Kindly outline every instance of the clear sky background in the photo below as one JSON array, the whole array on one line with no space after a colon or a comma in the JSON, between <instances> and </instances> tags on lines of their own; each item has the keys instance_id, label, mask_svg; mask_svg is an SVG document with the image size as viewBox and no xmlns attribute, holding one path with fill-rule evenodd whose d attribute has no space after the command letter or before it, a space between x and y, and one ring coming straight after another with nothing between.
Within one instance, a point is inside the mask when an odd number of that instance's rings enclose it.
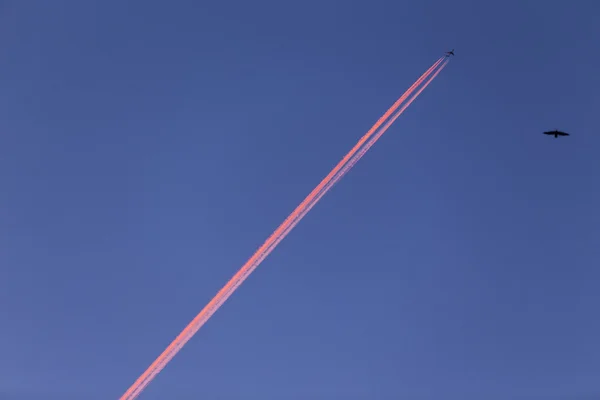
<instances>
[{"instance_id":1,"label":"clear sky background","mask_svg":"<svg viewBox=\"0 0 600 400\"><path fill-rule=\"evenodd\" d=\"M600 77L600 4L596 1L315 1L12 1L0 4L0 400L117 399L405 89L445 51L456 48L456 56L353 170L321 201L141 395L140 399L304 400L363 399L597 399L600 395ZM544 130L567 130L573 136L556 139L541 134Z\"/></svg>"}]
</instances>

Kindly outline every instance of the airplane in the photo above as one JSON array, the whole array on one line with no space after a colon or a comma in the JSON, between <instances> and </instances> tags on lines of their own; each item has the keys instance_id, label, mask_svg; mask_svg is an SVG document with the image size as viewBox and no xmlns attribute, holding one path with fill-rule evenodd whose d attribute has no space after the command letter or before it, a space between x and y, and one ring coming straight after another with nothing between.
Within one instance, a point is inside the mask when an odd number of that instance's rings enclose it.
<instances>
[{"instance_id":1,"label":"airplane","mask_svg":"<svg viewBox=\"0 0 600 400\"><path fill-rule=\"evenodd\" d=\"M448 57L451 55L454 56L454 49L452 49L452 50L445 53L447 58Z\"/></svg>"},{"instance_id":2,"label":"airplane","mask_svg":"<svg viewBox=\"0 0 600 400\"><path fill-rule=\"evenodd\" d=\"M559 136L570 136L570 134L556 130L552 131L548 131L546 132L542 132L547 135L552 135L556 138Z\"/></svg>"}]
</instances>

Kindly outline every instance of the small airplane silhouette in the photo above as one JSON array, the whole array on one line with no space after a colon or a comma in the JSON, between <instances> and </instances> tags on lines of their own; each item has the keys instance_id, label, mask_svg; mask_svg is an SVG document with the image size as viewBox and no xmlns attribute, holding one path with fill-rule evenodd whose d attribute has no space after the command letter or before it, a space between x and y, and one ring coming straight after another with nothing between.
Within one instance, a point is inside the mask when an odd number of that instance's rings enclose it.
<instances>
[{"instance_id":1,"label":"small airplane silhouette","mask_svg":"<svg viewBox=\"0 0 600 400\"><path fill-rule=\"evenodd\" d=\"M452 50L445 53L447 58L448 57L451 55L453 56L455 55L454 53L454 49L452 49Z\"/></svg>"},{"instance_id":2,"label":"small airplane silhouette","mask_svg":"<svg viewBox=\"0 0 600 400\"><path fill-rule=\"evenodd\" d=\"M563 132L556 130L552 131L548 131L544 132L544 134L553 136L556 138L559 136L570 136L570 134L568 133Z\"/></svg>"}]
</instances>

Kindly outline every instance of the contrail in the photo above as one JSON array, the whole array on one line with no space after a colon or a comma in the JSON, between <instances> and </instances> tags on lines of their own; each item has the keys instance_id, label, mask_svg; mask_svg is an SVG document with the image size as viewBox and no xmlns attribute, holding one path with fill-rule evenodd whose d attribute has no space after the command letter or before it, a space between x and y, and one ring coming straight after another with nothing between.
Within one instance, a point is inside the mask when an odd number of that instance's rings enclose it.
<instances>
[{"instance_id":1,"label":"contrail","mask_svg":"<svg viewBox=\"0 0 600 400\"><path fill-rule=\"evenodd\" d=\"M373 134L385 119L391 115L398 107L428 76L441 62L443 58L441 58L420 77L394 104L363 137L359 142L330 173L321 183L322 184L327 181L318 192L319 185L306 199L311 198L311 200L307 206L290 221L291 214L282 225L289 222L285 229L280 235L281 239L274 238L274 240L261 256L255 261L259 264L262 261L287 233L293 229L298 221L317 203L324 194L340 180L345 174L362 156L399 116L413 101L416 95L396 113L391 122L387 122L379 133L369 138L368 136ZM426 87L433 78L432 78L418 91L417 96ZM358 153L356 152L364 142L363 138L368 140ZM346 163L341 170L337 168ZM317 192L319 193L314 197L310 197ZM437 75L441 68L434 74Z\"/></svg>"},{"instance_id":2,"label":"contrail","mask_svg":"<svg viewBox=\"0 0 600 400\"><path fill-rule=\"evenodd\" d=\"M395 113L377 133L369 139L359 152L348 160L341 170L328 181L320 191L290 224L286 228L282 234L277 237L271 245L257 261L257 266L270 252L300 221L325 194L332 187L355 165L370 148L385 132L400 115L432 81L441 71L447 63L442 64L442 65L414 95L399 109ZM404 94L409 94L405 98L411 95L408 89ZM417 82L422 83L421 78ZM415 85L412 89L419 86ZM236 287L242 283L241 281Z\"/></svg>"},{"instance_id":3,"label":"contrail","mask_svg":"<svg viewBox=\"0 0 600 400\"><path fill-rule=\"evenodd\" d=\"M339 175L343 175L357 163L358 161L386 131L404 111L435 78L447 64L448 60L441 65L441 66L427 81L403 106L398 109L395 113L383 126L379 132L369 139L369 140L361 149L343 168Z\"/></svg>"},{"instance_id":4,"label":"contrail","mask_svg":"<svg viewBox=\"0 0 600 400\"><path fill-rule=\"evenodd\" d=\"M353 167L372 146L385 132L416 98L433 80L441 71L449 61L445 61L441 66L427 81L403 106L399 108L377 133L368 140L358 153L353 156L344 166L340 172L332 179L315 199L313 203L314 204L342 177ZM410 96L410 89L404 93L408 95L404 98ZM421 78L417 82L422 83Z\"/></svg>"},{"instance_id":5,"label":"contrail","mask_svg":"<svg viewBox=\"0 0 600 400\"><path fill-rule=\"evenodd\" d=\"M397 112L398 108L414 91L442 63L444 56L438 60L406 91L359 141L352 149L286 219L273 233L254 254L174 340L121 397L120 400L131 400L136 399L152 380L230 296L299 222L327 191L356 163L395 120L435 77L441 70L445 64L438 70L408 102ZM373 134L393 113L394 115L374 137ZM356 152L367 142L364 148L358 153Z\"/></svg>"},{"instance_id":6,"label":"contrail","mask_svg":"<svg viewBox=\"0 0 600 400\"><path fill-rule=\"evenodd\" d=\"M336 167L330 173L323 181L330 177L329 181L321 187L319 195L314 199L313 204L319 200L366 152L365 147L370 141L369 149L376 140L375 137L379 138L383 132L372 136L386 119L395 112L398 108L414 91L440 64L444 57L442 57L435 63L418 79L406 91L387 111L377 122L361 139ZM401 111L397 111L397 113L402 113L412 101L411 99L410 102L402 107ZM392 124L388 121L382 130L385 131ZM398 118L399 114L394 117L392 117L394 121ZM420 93L429 83L429 82L418 92ZM343 164L345 164L342 169L337 169ZM362 145L364 145L360 151L356 153Z\"/></svg>"}]
</instances>

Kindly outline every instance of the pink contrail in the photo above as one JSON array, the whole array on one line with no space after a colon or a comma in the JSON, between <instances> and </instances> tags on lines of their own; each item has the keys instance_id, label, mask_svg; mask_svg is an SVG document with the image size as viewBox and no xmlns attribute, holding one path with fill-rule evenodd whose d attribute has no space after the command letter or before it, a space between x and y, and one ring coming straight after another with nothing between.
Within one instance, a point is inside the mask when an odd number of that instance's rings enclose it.
<instances>
[{"instance_id":1,"label":"pink contrail","mask_svg":"<svg viewBox=\"0 0 600 400\"><path fill-rule=\"evenodd\" d=\"M383 125L379 131L366 142L359 152L354 155L344 166L338 173L326 186L322 191L321 194L316 197L314 203L316 203L325 193L327 191L341 179L362 157L385 132L416 98L433 80L441 71L449 61L445 61L441 66L427 81L403 106L399 108L391 118ZM407 90L406 94L410 95L409 91Z\"/></svg>"},{"instance_id":2,"label":"pink contrail","mask_svg":"<svg viewBox=\"0 0 600 400\"><path fill-rule=\"evenodd\" d=\"M302 212L298 214L281 235L285 236L297 224L292 222L301 219L320 199L324 194L340 180L345 174L366 152L365 145L371 147L374 143L383 133L381 132L367 139L366 144L356 153L360 146L356 145L338 165L339 167L345 159L346 162L342 169L332 176L331 172L325 179L331 176L331 179L323 186L318 194ZM359 144L365 143L362 139L367 138L371 134L375 133L385 118L394 112L402 102L406 100L417 87L439 66L443 59L443 56L423 74L388 110L384 115L362 138ZM401 108L401 111L396 111L396 116L392 117L394 121L398 118L400 113L403 112L414 99L416 96ZM274 241L269 248L265 249L268 254L280 241ZM419 90L417 95L423 91L433 78L432 78ZM387 130L391 123L390 120L384 125L383 131ZM266 257L266 254L263 258L259 258L258 264ZM315 192L316 188L311 194ZM439 73L439 71L435 75Z\"/></svg>"},{"instance_id":3,"label":"pink contrail","mask_svg":"<svg viewBox=\"0 0 600 400\"><path fill-rule=\"evenodd\" d=\"M406 109L435 78L447 64L448 60L441 65L441 66L428 80L403 106L399 108L396 112L383 126L375 135L371 137L356 155L350 160L348 162L338 174L342 176L358 162L358 161L373 145ZM335 179L335 183L332 179L332 185L336 183L338 179Z\"/></svg>"},{"instance_id":4,"label":"pink contrail","mask_svg":"<svg viewBox=\"0 0 600 400\"><path fill-rule=\"evenodd\" d=\"M254 254L202 310L170 344L122 396L119 400L132 400L138 397L145 388L152 380L230 296L299 222L318 201L366 152L391 124L391 122L386 123L383 129L371 138L373 134L398 108L431 73L439 66L444 58L440 58L398 99L352 149L286 219L260 247ZM441 67L415 95L392 118L392 123L423 90L439 72ZM361 147L367 142L366 149Z\"/></svg>"}]
</instances>

